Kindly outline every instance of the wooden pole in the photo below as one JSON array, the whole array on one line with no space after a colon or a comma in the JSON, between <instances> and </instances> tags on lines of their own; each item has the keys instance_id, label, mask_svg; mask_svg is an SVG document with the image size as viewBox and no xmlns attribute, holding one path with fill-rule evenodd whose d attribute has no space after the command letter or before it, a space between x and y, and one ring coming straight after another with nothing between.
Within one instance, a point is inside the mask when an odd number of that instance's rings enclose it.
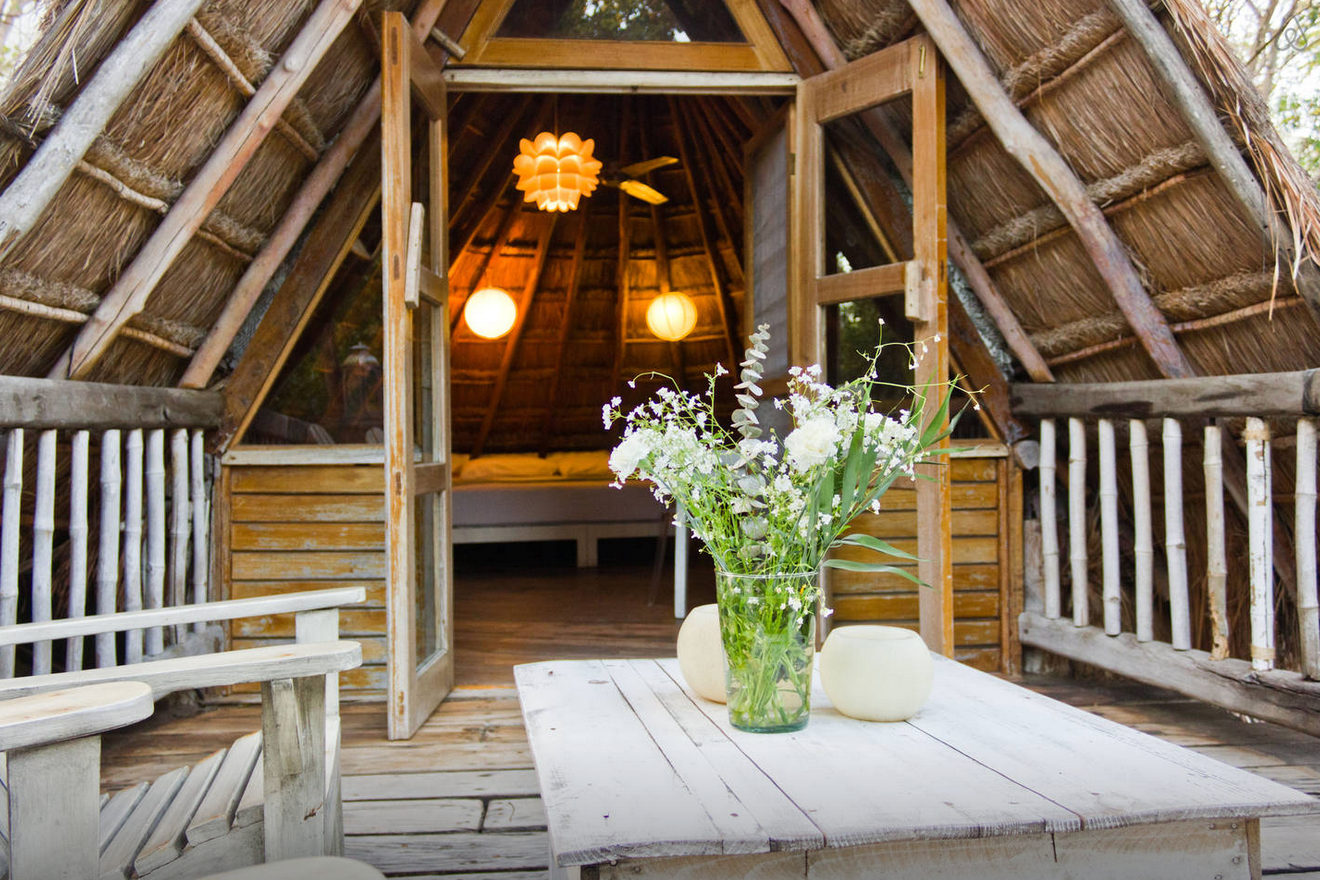
<instances>
[{"instance_id":1,"label":"wooden pole","mask_svg":"<svg viewBox=\"0 0 1320 880\"><path fill-rule=\"evenodd\" d=\"M193 430L190 439L190 484L192 523L192 603L199 604L207 601L209 564L209 528L210 510L206 494L204 439L202 430ZM193 625L194 632L201 632L205 627L205 622L198 622Z\"/></svg>"},{"instance_id":2,"label":"wooden pole","mask_svg":"<svg viewBox=\"0 0 1320 880\"><path fill-rule=\"evenodd\" d=\"M322 0L278 63L245 107L131 263L120 275L71 345L49 371L49 378L85 378L127 321L142 311L159 281L256 152L344 25L350 20L362 0Z\"/></svg>"},{"instance_id":3,"label":"wooden pole","mask_svg":"<svg viewBox=\"0 0 1320 880\"><path fill-rule=\"evenodd\" d=\"M1133 484L1135 581L1136 637L1139 642L1153 641L1153 572L1154 558L1147 429L1144 421L1134 419L1129 422L1129 446Z\"/></svg>"},{"instance_id":4,"label":"wooden pole","mask_svg":"<svg viewBox=\"0 0 1320 880\"><path fill-rule=\"evenodd\" d=\"M1089 593L1086 504L1085 495L1087 458L1085 425L1079 418L1069 418L1069 552L1073 624L1078 627L1089 626Z\"/></svg>"},{"instance_id":5,"label":"wooden pole","mask_svg":"<svg viewBox=\"0 0 1320 880\"><path fill-rule=\"evenodd\" d=\"M33 622L49 622L52 618L52 562L54 527L55 483L57 447L57 431L47 430L40 434L38 446L38 465L35 489L36 495L33 522L33 559L31 577L31 618ZM50 640L33 644L32 671L34 675L49 674L52 670L52 646Z\"/></svg>"},{"instance_id":6,"label":"wooden pole","mask_svg":"<svg viewBox=\"0 0 1320 880\"><path fill-rule=\"evenodd\" d=\"M1316 421L1302 418L1298 423L1297 434L1294 537L1297 561L1298 612L1300 633L1299 639L1303 674L1314 680L1320 680L1320 603L1317 598L1317 542L1316 519L1317 493L1317 440Z\"/></svg>"},{"instance_id":7,"label":"wooden pole","mask_svg":"<svg viewBox=\"0 0 1320 880\"><path fill-rule=\"evenodd\" d=\"M1216 425L1207 425L1204 429L1204 464L1207 542L1207 588L1211 621L1212 643L1211 658L1218 660L1229 657L1229 631L1227 609L1227 566L1225 533L1222 440L1220 428Z\"/></svg>"},{"instance_id":8,"label":"wooden pole","mask_svg":"<svg viewBox=\"0 0 1320 880\"><path fill-rule=\"evenodd\" d=\"M73 433L71 441L69 533L69 587L67 605L67 617L71 619L86 616L88 524L88 500L90 431L78 430ZM83 668L84 639L80 636L66 639L65 671L77 671Z\"/></svg>"},{"instance_id":9,"label":"wooden pole","mask_svg":"<svg viewBox=\"0 0 1320 880\"><path fill-rule=\"evenodd\" d=\"M98 557L97 562L97 614L111 614L116 611L118 587L121 483L120 457L121 432L117 428L103 432L100 447L100 486L101 490ZM117 665L115 637L113 633L97 634L95 641L96 664L99 669Z\"/></svg>"},{"instance_id":10,"label":"wooden pole","mask_svg":"<svg viewBox=\"0 0 1320 880\"><path fill-rule=\"evenodd\" d=\"M18 584L22 495L24 429L10 429L6 438L6 465L5 469L2 520L0 524L0 627L17 624ZM15 646L0 647L0 678L13 678L15 670Z\"/></svg>"},{"instance_id":11,"label":"wooden pole","mask_svg":"<svg viewBox=\"0 0 1320 880\"><path fill-rule=\"evenodd\" d=\"M1246 446L1248 505L1251 645L1250 649L1252 668L1260 671L1272 669L1274 665L1272 535L1270 437L1268 427L1262 419L1252 417L1247 419L1243 436Z\"/></svg>"},{"instance_id":12,"label":"wooden pole","mask_svg":"<svg viewBox=\"0 0 1320 880\"><path fill-rule=\"evenodd\" d=\"M164 600L166 573L166 477L164 451L166 432L162 429L153 429L147 435L145 472L147 525L144 606L148 609L164 608ZM164 650L163 629L158 626L146 629L145 652L148 657L158 655Z\"/></svg>"},{"instance_id":13,"label":"wooden pole","mask_svg":"<svg viewBox=\"0 0 1320 880\"><path fill-rule=\"evenodd\" d=\"M188 456L188 433L185 428L172 432L170 469L171 483L170 499L171 511L169 587L168 605L175 607L187 604L186 594L189 538L190 534ZM182 641L184 634L184 626L174 626L174 640L176 644Z\"/></svg>"},{"instance_id":14,"label":"wooden pole","mask_svg":"<svg viewBox=\"0 0 1320 880\"><path fill-rule=\"evenodd\" d=\"M1180 422L1166 417L1163 421L1163 455L1165 534L1171 626L1171 643L1176 650L1189 650L1191 643L1182 480L1182 434Z\"/></svg>"},{"instance_id":15,"label":"wooden pole","mask_svg":"<svg viewBox=\"0 0 1320 880\"><path fill-rule=\"evenodd\" d=\"M1103 622L1106 635L1118 635L1121 631L1121 599L1118 521L1118 490L1114 423L1111 419L1101 419L1098 424L1100 489L1103 577Z\"/></svg>"},{"instance_id":16,"label":"wooden pole","mask_svg":"<svg viewBox=\"0 0 1320 880\"><path fill-rule=\"evenodd\" d=\"M202 0L157 0L100 64L94 75L63 114L55 128L0 196L0 261L31 230L125 99L146 73L152 69L202 4Z\"/></svg>"},{"instance_id":17,"label":"wooden pole","mask_svg":"<svg viewBox=\"0 0 1320 880\"><path fill-rule=\"evenodd\" d=\"M296 195L277 226L238 282L211 330L198 348L179 383L182 388L200 388L205 386L244 323L252 307L283 262L326 196L334 187L363 143L376 131L380 113L380 83L378 78L357 106L332 145L326 150ZM414 16L413 29L421 38L428 33L445 6L447 0L424 0Z\"/></svg>"},{"instance_id":18,"label":"wooden pole","mask_svg":"<svg viewBox=\"0 0 1320 880\"><path fill-rule=\"evenodd\" d=\"M1059 545L1057 531L1056 488L1056 433L1054 419L1042 419L1040 426L1040 494L1041 541L1042 547L1045 615L1052 620L1061 617L1061 603Z\"/></svg>"},{"instance_id":19,"label":"wooden pole","mask_svg":"<svg viewBox=\"0 0 1320 880\"><path fill-rule=\"evenodd\" d=\"M1175 340L1166 320L1147 294L1125 248L1064 158L1031 124L1004 91L989 64L945 0L911 0L913 8L1006 151L1028 171L1069 221L1138 338L1162 374L1171 377L1193 376L1193 370Z\"/></svg>"},{"instance_id":20,"label":"wooden pole","mask_svg":"<svg viewBox=\"0 0 1320 880\"><path fill-rule=\"evenodd\" d=\"M142 559L143 515L143 433L141 429L132 429L127 435L124 448L125 470L123 544L123 587L125 611L137 611L143 608ZM143 659L143 634L141 630L130 630L125 633L125 663L138 663Z\"/></svg>"},{"instance_id":21,"label":"wooden pole","mask_svg":"<svg viewBox=\"0 0 1320 880\"><path fill-rule=\"evenodd\" d=\"M1232 139L1225 130L1217 112L1170 37L1147 4L1141 0L1109 0L1109 4L1124 22L1128 32L1142 48L1157 74L1168 87L1167 95L1178 110L1224 183L1255 228L1270 254L1277 251L1292 261L1298 260L1292 233L1282 221ZM1320 319L1320 272L1304 254L1294 266L1297 287L1316 317Z\"/></svg>"}]
</instances>

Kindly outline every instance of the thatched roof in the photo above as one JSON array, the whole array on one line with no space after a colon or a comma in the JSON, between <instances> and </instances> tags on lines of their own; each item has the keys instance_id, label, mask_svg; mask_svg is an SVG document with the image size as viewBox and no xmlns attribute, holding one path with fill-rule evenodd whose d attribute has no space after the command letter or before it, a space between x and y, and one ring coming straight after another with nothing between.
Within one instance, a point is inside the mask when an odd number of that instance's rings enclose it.
<instances>
[{"instance_id":1,"label":"thatched roof","mask_svg":"<svg viewBox=\"0 0 1320 880\"><path fill-rule=\"evenodd\" d=\"M1102 0L953 0L951 5L1011 96L1086 186L1133 258L1148 292L1196 369L1207 374L1295 369L1320 359L1320 328L1270 247L1263 246L1168 98L1149 61ZM39 222L0 263L0 373L44 376L153 230L306 20L315 4L210 0L121 107ZM619 365L614 338L640 336L645 298L635 297L619 322L618 225L616 191L601 189L580 216L558 219L542 284L488 448L527 445L552 408L564 444L585 443L588 412L619 383L614 368L697 372L726 357L727 344L683 169L656 172L655 183L675 197L661 213L673 284L694 292L702 311L696 335L676 349L654 341L629 344ZM383 8L413 9L408 0L368 0L300 90L294 102L148 299L86 378L140 384L174 384L222 309L236 283L377 73L371 19ZM1158 377L1077 237L1040 187L1005 151L951 75L949 90L949 208L1006 302L1061 381ZM0 188L10 183L104 58L150 3L68 0L50 3L49 27L0 98ZM454 146L452 251L456 294L463 297L489 254L488 279L515 290L526 277L544 215L519 210L504 224L508 200L490 203L483 197L507 185L507 169L497 162L481 177L482 190L468 197L471 172L492 149L500 123L514 113L530 127L545 102L503 95L461 97L454 116L466 122ZM1195 0L1166 0L1159 13L1301 245L1320 253L1320 210L1313 187L1283 148L1251 86ZM646 118L648 148L631 128L631 145L608 144L614 159L677 152L676 137L692 122L733 156L769 103L634 98L633 119ZM848 58L860 57L921 30L904 0L818 0L817 9ZM708 210L726 211L715 245L735 308L741 294L740 162L695 158ZM488 400L500 343L478 343L460 327L454 335L455 414L459 449ZM640 202L632 210L629 285L640 293L658 288L653 223ZM588 230L573 325L561 338L575 235L584 221ZM622 114L622 98L562 103L562 113ZM785 45L793 22L776 0L759 0ZM545 376L564 375L557 400L544 400ZM470 14L476 2L451 3Z\"/></svg>"}]
</instances>

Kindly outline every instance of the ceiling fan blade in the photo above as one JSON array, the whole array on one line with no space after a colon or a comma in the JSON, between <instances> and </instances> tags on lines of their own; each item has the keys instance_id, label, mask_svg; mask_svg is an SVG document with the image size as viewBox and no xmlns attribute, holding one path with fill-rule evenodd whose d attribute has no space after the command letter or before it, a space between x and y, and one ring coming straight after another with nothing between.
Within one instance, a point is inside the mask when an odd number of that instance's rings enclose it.
<instances>
[{"instance_id":1,"label":"ceiling fan blade","mask_svg":"<svg viewBox=\"0 0 1320 880\"><path fill-rule=\"evenodd\" d=\"M624 192L647 203L658 205L667 202L668 198L651 187L637 180L627 180L619 183L619 188Z\"/></svg>"},{"instance_id":2,"label":"ceiling fan blade","mask_svg":"<svg viewBox=\"0 0 1320 880\"><path fill-rule=\"evenodd\" d=\"M662 156L635 163L619 169L619 173L631 177L639 176L660 168L679 163L679 159L669 156Z\"/></svg>"}]
</instances>

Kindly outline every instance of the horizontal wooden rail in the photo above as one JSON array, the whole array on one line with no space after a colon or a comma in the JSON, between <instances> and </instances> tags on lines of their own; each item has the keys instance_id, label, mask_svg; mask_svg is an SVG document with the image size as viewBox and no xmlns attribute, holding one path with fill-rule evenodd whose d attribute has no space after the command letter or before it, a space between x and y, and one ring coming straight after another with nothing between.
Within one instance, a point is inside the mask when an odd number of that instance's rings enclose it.
<instances>
[{"instance_id":1,"label":"horizontal wooden rail","mask_svg":"<svg viewBox=\"0 0 1320 880\"><path fill-rule=\"evenodd\" d=\"M904 292L909 286L915 285L919 271L914 261L909 261L860 269L849 272L823 276L817 279L817 301L821 306L865 299L888 294Z\"/></svg>"},{"instance_id":2,"label":"horizontal wooden rail","mask_svg":"<svg viewBox=\"0 0 1320 880\"><path fill-rule=\"evenodd\" d=\"M1017 416L1057 417L1061 416L1150 418L1157 417L1224 417L1247 416L1262 417L1320 415L1320 369L1303 371L1108 383L1064 384L1015 383L1011 385L1011 407Z\"/></svg>"},{"instance_id":3,"label":"horizontal wooden rail","mask_svg":"<svg viewBox=\"0 0 1320 880\"><path fill-rule=\"evenodd\" d=\"M344 587L329 589L243 599L228 600L173 607L121 612L61 620L0 627L0 646L24 644L42 641L157 627L221 621L332 608L365 602L366 592L364 587Z\"/></svg>"},{"instance_id":4,"label":"horizontal wooden rail","mask_svg":"<svg viewBox=\"0 0 1320 880\"><path fill-rule=\"evenodd\" d=\"M0 702L0 750L6 751L45 744L56 740L73 739L113 730L150 717L154 708L150 687L140 682L114 682L56 691Z\"/></svg>"},{"instance_id":5,"label":"horizontal wooden rail","mask_svg":"<svg viewBox=\"0 0 1320 880\"><path fill-rule=\"evenodd\" d=\"M0 428L17 428L98 430L120 428L146 429L163 428L213 428L219 424L223 408L221 395L217 392L4 376L0 376Z\"/></svg>"}]
</instances>

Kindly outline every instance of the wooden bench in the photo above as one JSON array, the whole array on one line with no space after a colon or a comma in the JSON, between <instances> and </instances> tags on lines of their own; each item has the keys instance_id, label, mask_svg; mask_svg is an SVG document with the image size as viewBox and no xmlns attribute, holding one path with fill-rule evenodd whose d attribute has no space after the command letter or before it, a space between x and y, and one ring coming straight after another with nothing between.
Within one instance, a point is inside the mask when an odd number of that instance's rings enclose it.
<instances>
[{"instance_id":1,"label":"wooden bench","mask_svg":"<svg viewBox=\"0 0 1320 880\"><path fill-rule=\"evenodd\" d=\"M111 796L98 796L99 740L89 730L46 741L37 751L45 755L77 754L79 772L88 774L98 816L92 847L98 867L95 872L76 871L68 876L114 878L150 877L162 880L203 877L225 869L302 856L337 855L343 851L339 767L338 673L361 665L361 648L356 642L338 641L338 607L366 599L362 587L327 590L0 628L0 645L294 612L298 643L0 681L0 717L26 723L33 705L40 711L53 694L86 694L93 700L127 687L146 688L148 715L152 700L180 690L262 683L262 728L191 767L181 767ZM23 786L13 767L23 764L27 740L13 739L0 723L0 750L18 750L8 754L7 802L16 879L22 852L20 831L59 806L62 793L43 783ZM60 713L51 709L48 730L59 733ZM135 718L106 725L101 731L139 719ZM90 751L85 743L94 738L98 746ZM31 857L49 860L59 852ZM121 717L110 711L108 721Z\"/></svg>"},{"instance_id":2,"label":"wooden bench","mask_svg":"<svg viewBox=\"0 0 1320 880\"><path fill-rule=\"evenodd\" d=\"M835 712L817 681L809 726L794 734L749 734L730 727L725 706L703 700L685 688L675 660L557 661L516 667L515 674L550 831L552 877L613 878L869 878L1157 878L1161 880L1259 878L1259 818L1320 812L1319 800L937 656L935 689L929 703L909 722L886 724L860 722Z\"/></svg>"}]
</instances>

